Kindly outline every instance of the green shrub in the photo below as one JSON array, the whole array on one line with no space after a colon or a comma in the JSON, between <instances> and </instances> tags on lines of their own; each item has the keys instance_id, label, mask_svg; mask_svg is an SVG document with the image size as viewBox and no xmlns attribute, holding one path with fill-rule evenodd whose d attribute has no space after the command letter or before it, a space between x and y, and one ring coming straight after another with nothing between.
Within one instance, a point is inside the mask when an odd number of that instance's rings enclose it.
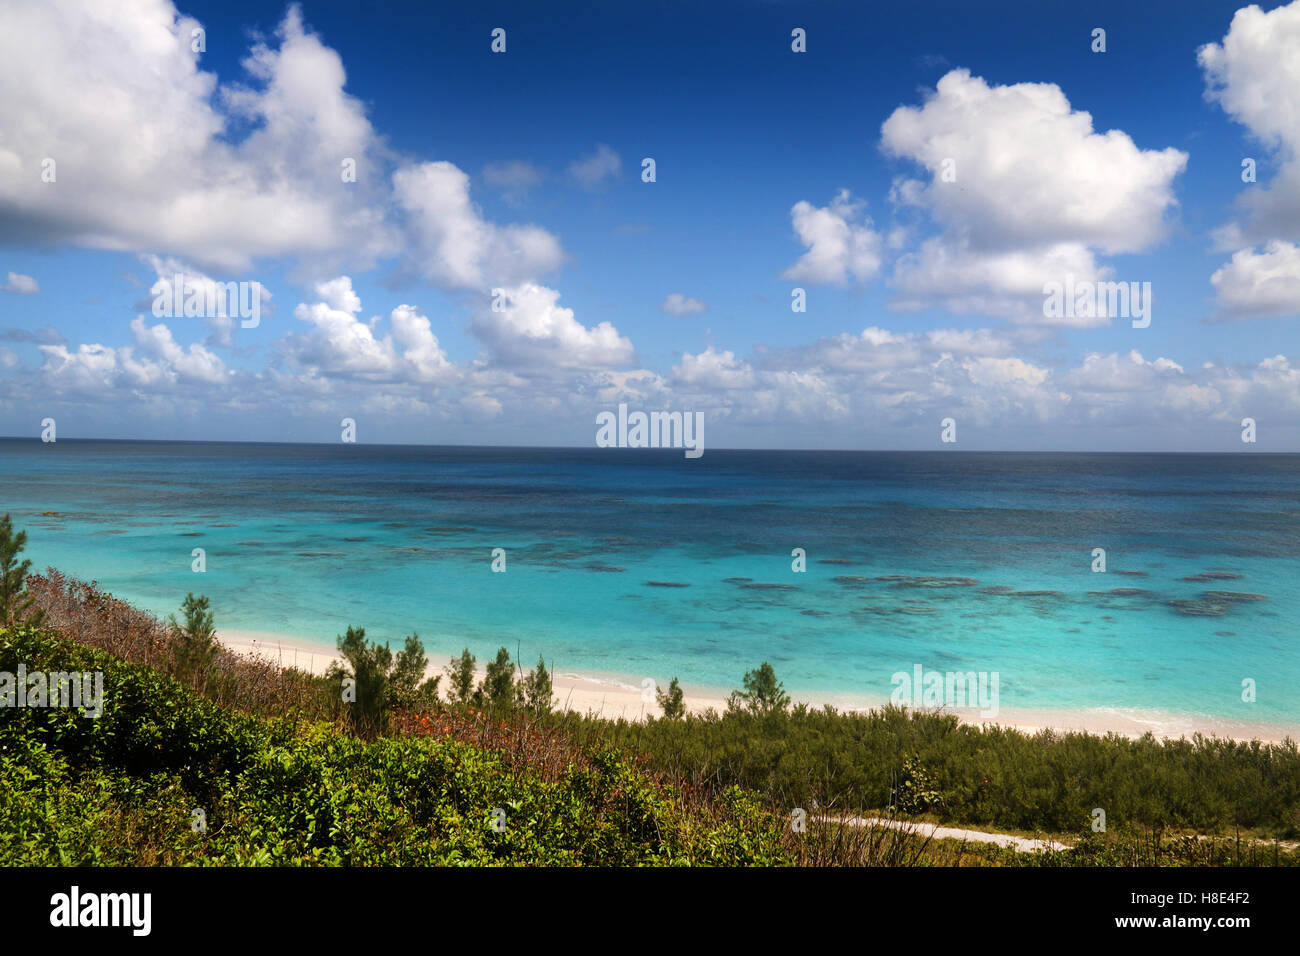
<instances>
[{"instance_id":1,"label":"green shrub","mask_svg":"<svg viewBox=\"0 0 1300 956\"><path fill-rule=\"evenodd\" d=\"M753 799L732 795L715 805L700 805L646 775L618 751L600 747L550 780L499 752L454 739L384 738L368 742L343 733L329 723L264 718L222 710L163 674L32 628L0 629L0 669L13 670L20 659L32 670L103 670L105 694L104 715L94 720L68 709L0 709L0 864L106 864L177 863L366 865L519 864L542 865L747 864L783 862L780 824ZM194 830L195 811L202 811L203 832Z\"/></svg>"}]
</instances>

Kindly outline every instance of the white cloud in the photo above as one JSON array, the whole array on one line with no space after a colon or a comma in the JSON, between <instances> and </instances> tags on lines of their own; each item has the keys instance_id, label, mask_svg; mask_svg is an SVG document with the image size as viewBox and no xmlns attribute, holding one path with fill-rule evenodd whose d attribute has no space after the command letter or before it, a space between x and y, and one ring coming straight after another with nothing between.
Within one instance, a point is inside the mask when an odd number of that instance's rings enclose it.
<instances>
[{"instance_id":1,"label":"white cloud","mask_svg":"<svg viewBox=\"0 0 1300 956\"><path fill-rule=\"evenodd\" d=\"M1215 272L1211 278L1219 304L1228 316L1238 318L1268 315L1300 315L1300 246L1275 239L1266 244L1264 251L1258 253L1253 249L1244 249L1235 253L1230 261Z\"/></svg>"},{"instance_id":2,"label":"white cloud","mask_svg":"<svg viewBox=\"0 0 1300 956\"><path fill-rule=\"evenodd\" d=\"M1049 370L1041 368L1014 357L1003 358L982 357L965 360L962 365L975 385L1026 385L1032 388L1042 384L1049 376Z\"/></svg>"},{"instance_id":3,"label":"white cloud","mask_svg":"<svg viewBox=\"0 0 1300 956\"><path fill-rule=\"evenodd\" d=\"M477 316L475 331L486 347L482 358L457 365L446 355L427 316L410 304L365 320L350 281L341 277L319 284L316 300L294 310L304 329L279 341L266 368L231 371L201 345L182 346L168 327L136 319L130 346L42 344L44 363L37 373L43 406L73 401L85 408L100 407L106 394L141 415L166 418L169 403L209 418L223 408L276 406L289 415L331 418L340 405L382 418L392 437L422 435L431 423L523 429L553 437L557 425L570 425L569 440L581 440L592 412L625 400L646 408L678 408L705 412L714 434L743 446L746 435L787 428L786 438L818 435L840 446L917 447L917 435L935 436L944 416L1023 448L1080 434L1148 436L1177 446L1218 434L1233 440L1241 417L1258 417L1272 435L1300 428L1300 370L1283 354L1243 366L1204 365L1191 371L1170 357L1145 358L1140 352L1090 353L1075 367L1063 367L1022 350L1037 338L1024 330L948 329L908 332L874 326L797 348L758 350L749 358L716 346L684 354L667 376L632 366L632 346L606 323L586 329L545 286L515 289L507 312ZM0 391L29 373L2 355L6 371Z\"/></svg>"},{"instance_id":4,"label":"white cloud","mask_svg":"<svg viewBox=\"0 0 1300 956\"><path fill-rule=\"evenodd\" d=\"M686 296L681 293L670 293L659 307L663 313L678 316L693 314L701 314L707 312L708 308L707 303L702 300Z\"/></svg>"},{"instance_id":5,"label":"white cloud","mask_svg":"<svg viewBox=\"0 0 1300 956\"><path fill-rule=\"evenodd\" d=\"M316 293L330 309L340 312L354 314L361 311L361 303L360 298L354 290L349 276L341 276L317 284L315 288Z\"/></svg>"},{"instance_id":6,"label":"white cloud","mask_svg":"<svg viewBox=\"0 0 1300 956\"><path fill-rule=\"evenodd\" d=\"M476 421L488 421L500 417L504 409L502 402L496 398L483 392L476 392L462 398L459 404L469 418Z\"/></svg>"},{"instance_id":7,"label":"white cloud","mask_svg":"<svg viewBox=\"0 0 1300 956\"><path fill-rule=\"evenodd\" d=\"M1022 321L1041 321L1042 287L1046 281L1063 281L1068 273L1080 281L1100 278L1095 255L1137 252L1150 248L1166 234L1165 215L1177 205L1171 182L1186 164L1187 154L1175 149L1142 150L1122 131L1094 132L1089 112L1074 110L1058 86L1041 82L994 87L962 68L945 74L923 107L900 107L882 124L882 147L890 154L912 160L929 170L930 180L899 179L892 190L894 202L926 211L942 231L900 261L892 284L900 291L899 308L918 308L940 301L956 311L1009 312Z\"/></svg>"},{"instance_id":8,"label":"white cloud","mask_svg":"<svg viewBox=\"0 0 1300 956\"><path fill-rule=\"evenodd\" d=\"M431 321L414 307L403 304L395 308L390 315L391 334L395 346L401 350L402 358L410 367L416 380L428 382L449 382L455 379L457 372L433 333Z\"/></svg>"},{"instance_id":9,"label":"white cloud","mask_svg":"<svg viewBox=\"0 0 1300 956\"><path fill-rule=\"evenodd\" d=\"M559 292L532 282L506 289L504 308L498 312L485 305L472 321L471 331L488 348L492 364L515 369L521 372L544 374L558 370L597 369L625 366L633 360L633 344L606 320L589 329L576 320L572 310L558 305Z\"/></svg>"},{"instance_id":10,"label":"white cloud","mask_svg":"<svg viewBox=\"0 0 1300 956\"><path fill-rule=\"evenodd\" d=\"M594 153L589 156L573 161L569 167L570 174L585 188L594 189L601 185L607 180L618 176L622 168L621 156L605 144L598 144Z\"/></svg>"},{"instance_id":11,"label":"white cloud","mask_svg":"<svg viewBox=\"0 0 1300 956\"><path fill-rule=\"evenodd\" d=\"M1092 327L1110 324L1106 315L1044 317L1044 284L1048 281L1063 282L1068 275L1075 283L1106 280L1113 270L1099 267L1091 250L1077 243L1063 243L1044 248L985 252L972 247L968 239L943 237L924 241L918 250L900 257L891 283L897 295L890 305L898 311L922 310L941 298L950 310L960 313L1002 314L1016 322L1061 326Z\"/></svg>"},{"instance_id":12,"label":"white cloud","mask_svg":"<svg viewBox=\"0 0 1300 956\"><path fill-rule=\"evenodd\" d=\"M311 304L301 303L295 309L294 314L297 319L312 326L311 330L295 339L293 354L295 362L329 372L384 378L393 376L397 360L391 341L377 339L371 325L357 320L354 314L322 301ZM318 286L317 293L323 297L328 294Z\"/></svg>"},{"instance_id":13,"label":"white cloud","mask_svg":"<svg viewBox=\"0 0 1300 956\"><path fill-rule=\"evenodd\" d=\"M130 328L140 350L158 361L160 374L181 382L188 381L218 384L228 381L231 374L220 358L198 343L183 347L176 342L169 328L163 323L149 327L143 317L138 317L132 321ZM129 349L127 359L131 358Z\"/></svg>"},{"instance_id":14,"label":"white cloud","mask_svg":"<svg viewBox=\"0 0 1300 956\"><path fill-rule=\"evenodd\" d=\"M29 276L9 271L6 283L0 287L0 291L23 295L34 295L40 292L38 280Z\"/></svg>"},{"instance_id":15,"label":"white cloud","mask_svg":"<svg viewBox=\"0 0 1300 956\"><path fill-rule=\"evenodd\" d=\"M1221 44L1210 43L1198 49L1198 61L1206 77L1206 98L1219 103L1228 114L1244 126L1276 158L1279 169L1271 185L1251 184L1244 189L1236 202L1240 217L1215 231L1216 248L1238 250L1212 277L1222 318L1300 314L1300 249L1293 242L1300 238L1300 5L1299 1L1266 13L1255 5L1237 11Z\"/></svg>"},{"instance_id":16,"label":"white cloud","mask_svg":"<svg viewBox=\"0 0 1300 956\"><path fill-rule=\"evenodd\" d=\"M1206 98L1220 103L1226 112L1245 125L1260 139L1276 147L1285 146L1295 151L1300 145L1300 3L1294 2L1267 12L1254 5L1237 10L1222 44L1208 43L1196 52L1207 82Z\"/></svg>"},{"instance_id":17,"label":"white cloud","mask_svg":"<svg viewBox=\"0 0 1300 956\"><path fill-rule=\"evenodd\" d=\"M273 42L257 42L242 62L247 82L220 85L216 74L202 70L189 33L201 24L178 13L170 0L139 0L117 10L71 0L0 5L0 101L5 102L5 136L0 143L0 235L35 243L64 243L177 257L209 271L247 272L258 257L297 257L300 272L311 278L371 267L381 260L408 255L407 267L441 286L463 288L536 279L563 259L558 240L537 226L498 226L485 220L469 200L468 176L449 163L408 163L391 170L395 159L371 125L361 102L346 92L346 74L340 56L304 25L299 7L290 5ZM55 160L56 181L41 181L45 158ZM355 162L355 181L344 181L344 161Z\"/></svg>"},{"instance_id":18,"label":"white cloud","mask_svg":"<svg viewBox=\"0 0 1300 956\"><path fill-rule=\"evenodd\" d=\"M114 385L118 369L117 353L112 349L99 344L82 344L74 353L64 345L43 345L39 347L44 356L42 370L47 386L60 391L85 392L100 395L109 394Z\"/></svg>"},{"instance_id":19,"label":"white cloud","mask_svg":"<svg viewBox=\"0 0 1300 956\"><path fill-rule=\"evenodd\" d=\"M321 302L298 304L294 316L311 327L307 332L289 336L282 349L296 367L307 370L312 377L323 375L400 384L452 384L461 374L448 359L432 329L432 323L416 307L403 304L393 309L388 318L389 333L381 336L375 333L382 320L378 315L365 322L358 318L362 305L349 277L343 276L317 284L315 291Z\"/></svg>"},{"instance_id":20,"label":"white cloud","mask_svg":"<svg viewBox=\"0 0 1300 956\"><path fill-rule=\"evenodd\" d=\"M754 371L746 362L737 359L732 351L717 351L711 345L704 352L694 355L686 353L679 364L673 368L673 377L675 381L684 385L726 390L751 388L755 381Z\"/></svg>"},{"instance_id":21,"label":"white cloud","mask_svg":"<svg viewBox=\"0 0 1300 956\"><path fill-rule=\"evenodd\" d=\"M114 349L100 344L84 344L72 351L62 344L38 346L44 357L41 373L47 386L57 392L82 393L99 402L121 389L129 391L142 390L164 394L174 391L176 386L226 385L233 375L219 358L197 343L184 347L176 342L169 328L164 323L150 327L142 317L137 317L130 326L136 345Z\"/></svg>"},{"instance_id":22,"label":"white cloud","mask_svg":"<svg viewBox=\"0 0 1300 956\"><path fill-rule=\"evenodd\" d=\"M815 207L806 201L800 201L792 207L791 216L795 233L808 251L781 275L784 279L795 281L844 284L850 277L860 282L868 281L880 271L884 245L881 235L873 229L871 219L864 214L865 203L853 201L848 190L841 190L826 207Z\"/></svg>"},{"instance_id":23,"label":"white cloud","mask_svg":"<svg viewBox=\"0 0 1300 956\"><path fill-rule=\"evenodd\" d=\"M339 57L303 27L298 7L291 7L278 31L279 48L258 45L243 63L258 87L218 87L216 75L199 69L199 56L190 49L190 32L199 22L180 15L168 0L144 0L114 8L66 0L40 4L5 4L0 10L0 100L5 101L5 139L0 148L0 229L29 239L122 250L162 250L207 265L246 270L253 256L322 254L346 248L354 255L377 251L392 240L377 231L365 184L380 150L360 103L343 91L344 75ZM322 156L356 158L361 172L358 190L341 190L338 170L320 162ZM238 144L226 140L233 119L253 122L258 127ZM45 158L56 162L56 182L41 181Z\"/></svg>"},{"instance_id":24,"label":"white cloud","mask_svg":"<svg viewBox=\"0 0 1300 956\"><path fill-rule=\"evenodd\" d=\"M1095 396L1104 393L1118 395L1120 403L1131 400L1132 393L1147 390L1163 377L1171 375L1182 376L1185 370L1177 363L1162 357L1148 363L1137 350L1131 350L1124 358L1115 353L1106 354L1089 352L1080 367L1071 371L1066 377L1066 385Z\"/></svg>"},{"instance_id":25,"label":"white cloud","mask_svg":"<svg viewBox=\"0 0 1300 956\"><path fill-rule=\"evenodd\" d=\"M540 227L528 225L498 226L484 219L469 197L470 177L449 162L429 162L396 171L393 178L396 200L407 212L410 229L418 244L414 264L424 275L439 284L452 288L485 289L490 285L513 285L553 270L561 264L564 255L557 239Z\"/></svg>"}]
</instances>

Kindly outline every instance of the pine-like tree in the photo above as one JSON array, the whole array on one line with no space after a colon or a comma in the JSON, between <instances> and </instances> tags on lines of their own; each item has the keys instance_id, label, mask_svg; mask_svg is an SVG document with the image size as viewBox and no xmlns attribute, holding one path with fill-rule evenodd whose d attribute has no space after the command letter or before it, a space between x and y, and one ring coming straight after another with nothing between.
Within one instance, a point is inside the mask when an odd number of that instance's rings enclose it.
<instances>
[{"instance_id":1,"label":"pine-like tree","mask_svg":"<svg viewBox=\"0 0 1300 956\"><path fill-rule=\"evenodd\" d=\"M11 626L25 621L34 625L39 624L44 615L44 611L32 609L34 598L26 591L26 580L31 564L30 560L17 560L25 547L27 536L25 530L14 533L10 515L6 513L0 521L0 626Z\"/></svg>"},{"instance_id":2,"label":"pine-like tree","mask_svg":"<svg viewBox=\"0 0 1300 956\"><path fill-rule=\"evenodd\" d=\"M451 658L446 669L450 684L449 697L452 701L462 703L469 703L474 696L474 679L476 659L469 649L465 648L460 656Z\"/></svg>"},{"instance_id":3,"label":"pine-like tree","mask_svg":"<svg viewBox=\"0 0 1300 956\"><path fill-rule=\"evenodd\" d=\"M485 705L497 708L509 707L516 702L516 691L514 677L514 668L507 649L500 646L495 661L488 662L484 679L479 688L478 697Z\"/></svg>"},{"instance_id":4,"label":"pine-like tree","mask_svg":"<svg viewBox=\"0 0 1300 956\"><path fill-rule=\"evenodd\" d=\"M521 680L523 702L527 709L535 714L540 715L550 713L552 706L552 698L553 688L551 676L545 665L543 657L539 656L538 667Z\"/></svg>"},{"instance_id":5,"label":"pine-like tree","mask_svg":"<svg viewBox=\"0 0 1300 956\"><path fill-rule=\"evenodd\" d=\"M734 712L747 710L752 713L761 714L779 710L784 710L789 706L790 700L770 663L764 661L758 669L746 672L743 678L744 691L733 691L728 700L728 710Z\"/></svg>"},{"instance_id":6,"label":"pine-like tree","mask_svg":"<svg viewBox=\"0 0 1300 956\"><path fill-rule=\"evenodd\" d=\"M206 595L196 596L190 591L182 603L181 611L185 619L183 624L178 622L175 615L169 616L168 622L178 637L174 652L177 678L201 690L205 689L211 676L216 655L219 649L215 636L214 616L210 609L209 599Z\"/></svg>"},{"instance_id":7,"label":"pine-like tree","mask_svg":"<svg viewBox=\"0 0 1300 956\"><path fill-rule=\"evenodd\" d=\"M656 699L663 711L664 718L671 719L679 719L683 717L685 712L684 697L678 678L674 676L671 680L666 692L656 690Z\"/></svg>"}]
</instances>

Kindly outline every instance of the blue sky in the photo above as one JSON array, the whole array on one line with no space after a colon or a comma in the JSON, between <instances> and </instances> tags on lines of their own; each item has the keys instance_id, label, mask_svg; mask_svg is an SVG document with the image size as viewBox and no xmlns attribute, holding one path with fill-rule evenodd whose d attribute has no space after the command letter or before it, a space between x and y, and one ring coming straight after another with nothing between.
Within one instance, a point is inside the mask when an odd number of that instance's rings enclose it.
<instances>
[{"instance_id":1,"label":"blue sky","mask_svg":"<svg viewBox=\"0 0 1300 956\"><path fill-rule=\"evenodd\" d=\"M466 11L439 4L269 4L142 1L116 13L62 1L6 5L0 32L0 280L0 434L38 434L42 417L56 417L61 436L335 441L347 415L363 441L591 444L596 412L619 404L704 412L712 446L937 448L940 418L956 418L960 448L1242 450L1240 419L1259 421L1257 451L1295 451L1300 440L1300 195L1300 4L910 4L889 12L846 3L483 4ZM258 326L151 314L151 285L176 271L220 281L259 281L272 296ZM1042 315L1042 283L1066 275L1152 284L1152 324L1138 330L1124 316L1061 324ZM360 181L344 186L336 173L342 156L360 158ZM493 287L510 292L507 312L488 309ZM956 181L941 182L938 161L954 156ZM807 312L790 311L791 288L805 289ZM1257 161L1257 183L1242 183L1242 158ZM655 158L657 181L641 182L642 158ZM493 28L506 29L506 52L489 50ZM807 52L791 51L793 28L807 30ZM54 184L39 178L44 158L59 163ZM1106 30L1106 52L1092 51L1095 27ZM189 49L199 26L207 49Z\"/></svg>"}]
</instances>

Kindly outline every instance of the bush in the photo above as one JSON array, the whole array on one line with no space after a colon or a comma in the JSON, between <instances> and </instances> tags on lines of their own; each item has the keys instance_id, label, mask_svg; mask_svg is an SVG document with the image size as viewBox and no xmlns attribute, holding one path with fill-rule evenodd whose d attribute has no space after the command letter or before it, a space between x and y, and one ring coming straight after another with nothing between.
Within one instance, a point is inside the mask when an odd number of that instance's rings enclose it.
<instances>
[{"instance_id":1,"label":"bush","mask_svg":"<svg viewBox=\"0 0 1300 956\"><path fill-rule=\"evenodd\" d=\"M676 789L654 780L616 749L600 748L570 762L551 779L499 752L453 739L386 738L368 742L342 734L331 724L235 714L202 699L170 677L33 628L0 629L0 669L13 670L20 659L36 670L103 670L107 704L103 716L92 720L65 709L0 709L0 865L169 864L479 865L494 864L564 865L763 864L787 862L780 823L743 794L709 805L685 800ZM207 826L200 834L190 824L201 809Z\"/></svg>"},{"instance_id":2,"label":"bush","mask_svg":"<svg viewBox=\"0 0 1300 956\"><path fill-rule=\"evenodd\" d=\"M404 648L394 657L388 645L366 642L364 629L349 626L345 635L338 638L337 645L348 664L332 663L325 676L332 682L352 681L352 685L344 688L341 698L347 706L343 709L344 720L353 731L367 737L373 737L386 732L392 709L436 703L438 678L423 680L428 660L417 634L405 638Z\"/></svg>"}]
</instances>

